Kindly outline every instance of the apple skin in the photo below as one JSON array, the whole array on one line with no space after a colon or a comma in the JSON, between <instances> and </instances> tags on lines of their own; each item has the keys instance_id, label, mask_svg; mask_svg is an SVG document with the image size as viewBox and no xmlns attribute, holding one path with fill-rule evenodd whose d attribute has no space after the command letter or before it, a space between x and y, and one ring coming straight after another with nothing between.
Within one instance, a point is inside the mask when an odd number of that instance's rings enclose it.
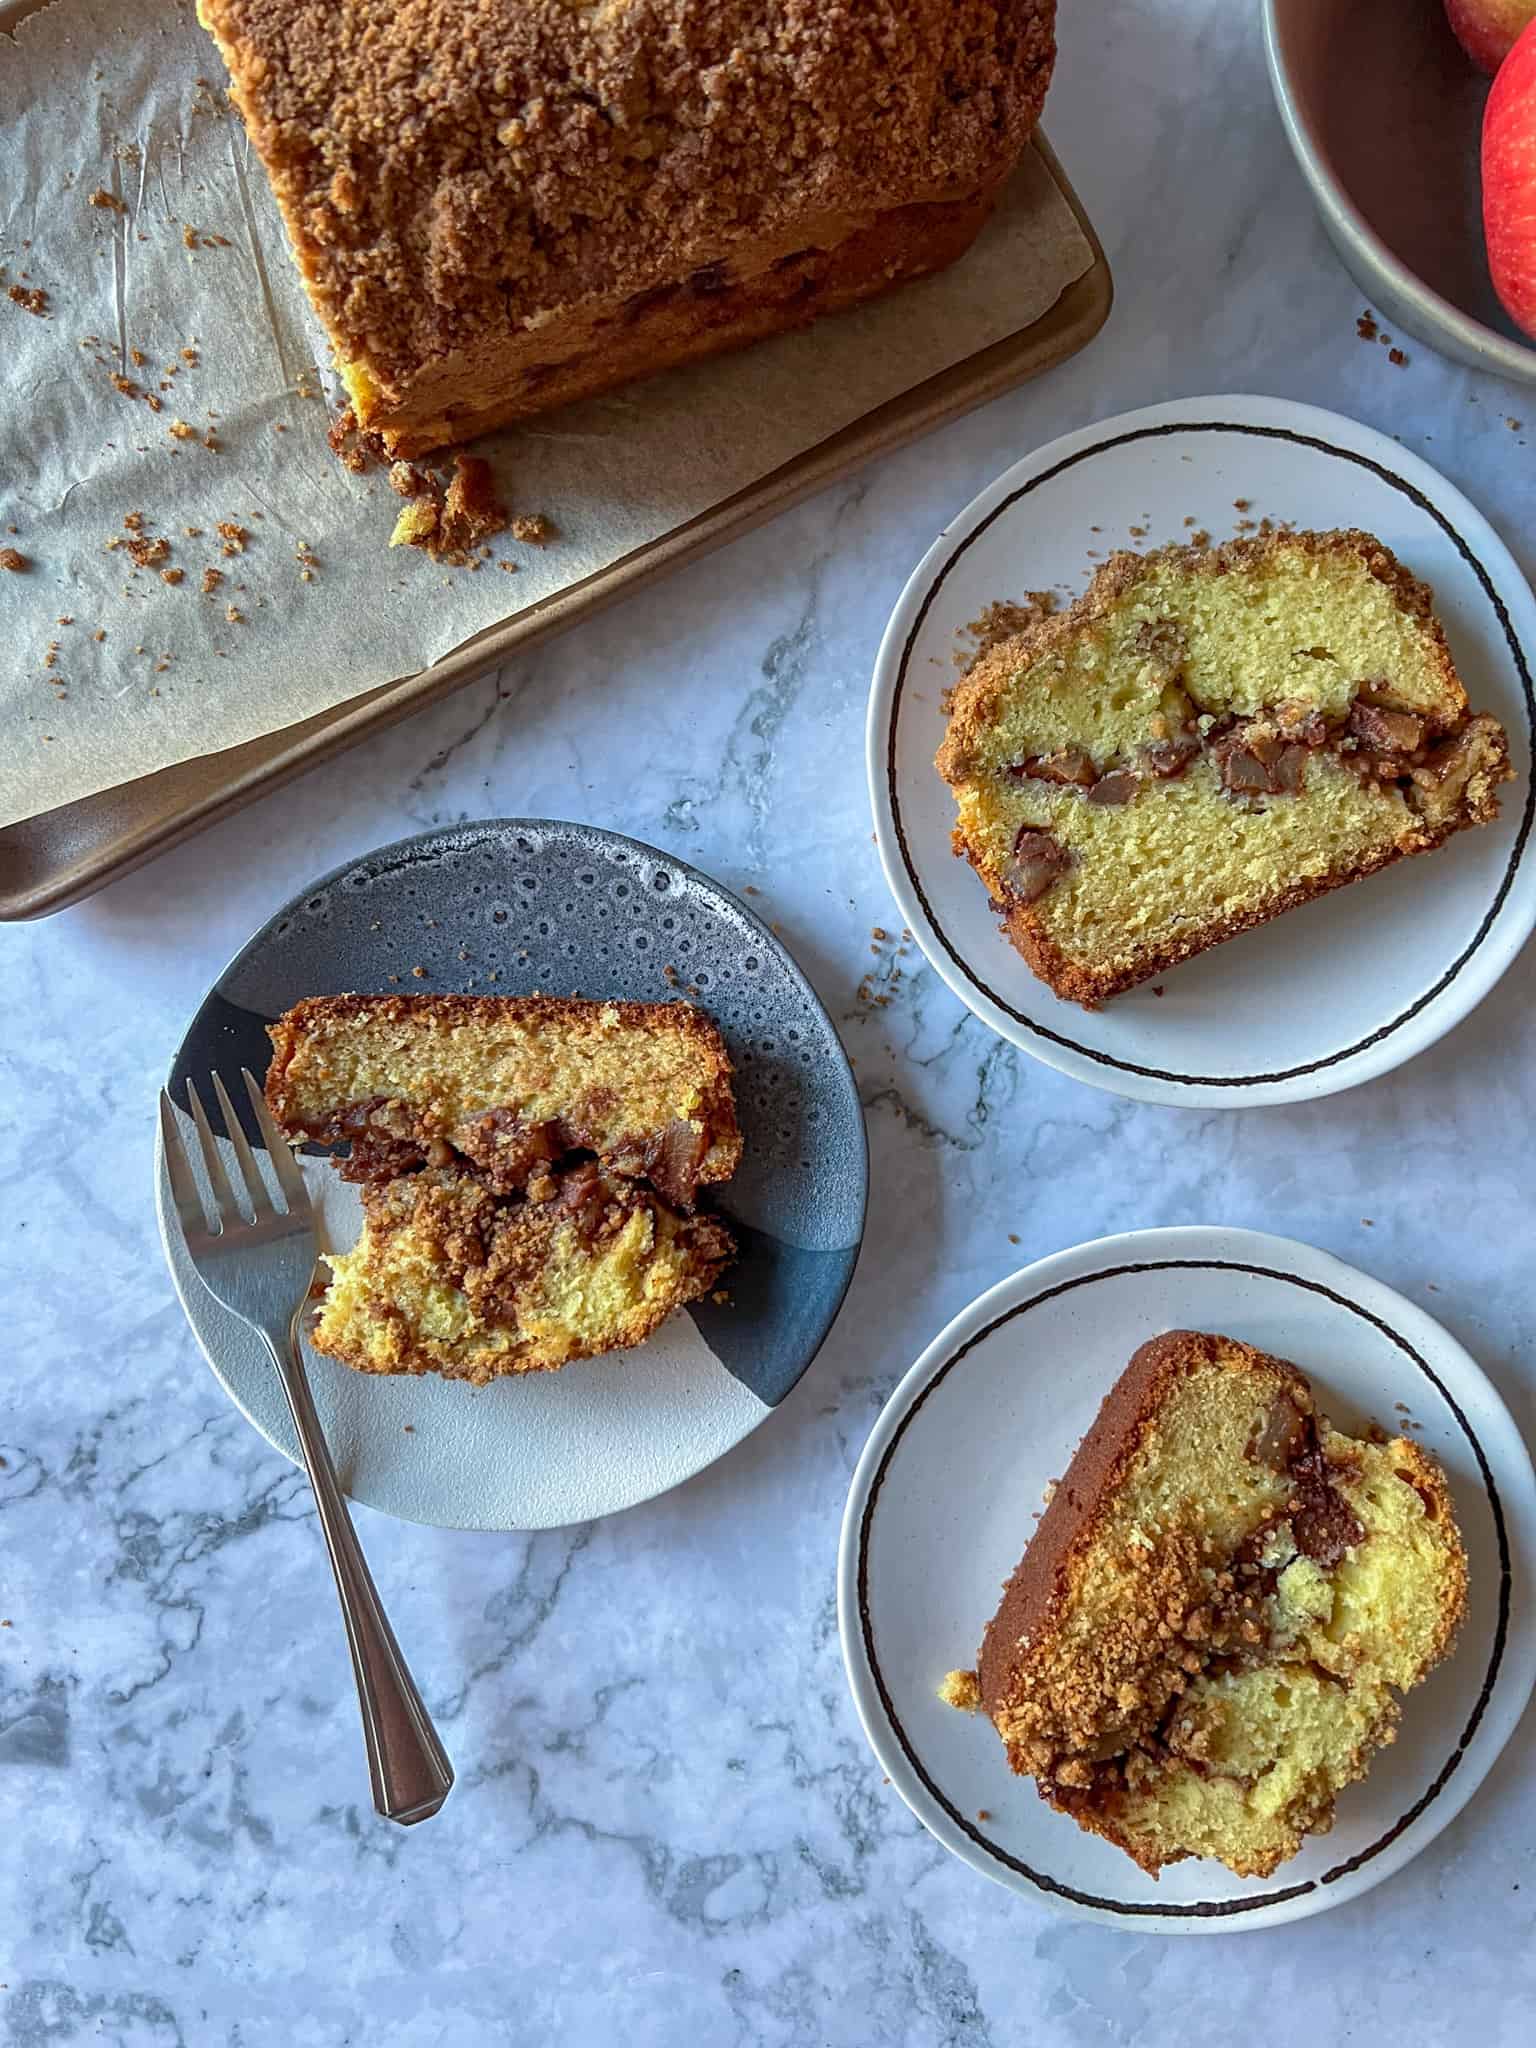
<instances>
[{"instance_id":1,"label":"apple skin","mask_svg":"<svg viewBox=\"0 0 1536 2048\"><path fill-rule=\"evenodd\" d=\"M1495 77L1485 110L1482 140L1483 210L1489 269L1496 292L1515 324L1536 340L1536 23L1535 19L1521 35Z\"/></svg>"},{"instance_id":2,"label":"apple skin","mask_svg":"<svg viewBox=\"0 0 1536 2048\"><path fill-rule=\"evenodd\" d=\"M1468 56L1489 75L1494 75L1526 26L1536 15L1536 0L1444 0L1445 11L1451 28Z\"/></svg>"}]
</instances>

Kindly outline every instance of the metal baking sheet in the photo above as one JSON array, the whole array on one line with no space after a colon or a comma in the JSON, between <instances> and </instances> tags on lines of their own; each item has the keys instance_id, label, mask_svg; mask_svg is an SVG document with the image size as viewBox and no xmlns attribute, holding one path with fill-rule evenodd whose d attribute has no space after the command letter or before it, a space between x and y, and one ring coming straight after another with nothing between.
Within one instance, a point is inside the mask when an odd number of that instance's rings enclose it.
<instances>
[{"instance_id":1,"label":"metal baking sheet","mask_svg":"<svg viewBox=\"0 0 1536 2048\"><path fill-rule=\"evenodd\" d=\"M333 758L374 731L407 716L602 608L755 527L883 454L1023 383L1076 353L1098 332L1109 312L1113 292L1109 270L1097 237L1048 142L1039 135L1033 147L1071 208L1093 252L1093 265L1034 323L906 391L678 528L482 633L422 671L389 682L309 719L232 748L187 761L21 821L0 832L0 921L25 920L65 908L264 793Z\"/></svg>"}]
</instances>

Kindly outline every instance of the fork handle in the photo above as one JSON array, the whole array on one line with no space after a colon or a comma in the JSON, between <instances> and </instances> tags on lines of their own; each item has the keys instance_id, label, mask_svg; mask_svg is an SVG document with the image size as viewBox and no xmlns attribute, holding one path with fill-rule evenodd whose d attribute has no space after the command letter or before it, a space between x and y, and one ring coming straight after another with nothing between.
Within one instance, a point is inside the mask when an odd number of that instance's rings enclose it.
<instances>
[{"instance_id":1,"label":"fork handle","mask_svg":"<svg viewBox=\"0 0 1536 2048\"><path fill-rule=\"evenodd\" d=\"M294 1328L285 1331L263 1330L286 1395L313 1490L341 1604L358 1693L374 1803L379 1814L405 1826L433 1816L442 1806L454 1781L454 1772L392 1631L359 1544L315 1407Z\"/></svg>"}]
</instances>

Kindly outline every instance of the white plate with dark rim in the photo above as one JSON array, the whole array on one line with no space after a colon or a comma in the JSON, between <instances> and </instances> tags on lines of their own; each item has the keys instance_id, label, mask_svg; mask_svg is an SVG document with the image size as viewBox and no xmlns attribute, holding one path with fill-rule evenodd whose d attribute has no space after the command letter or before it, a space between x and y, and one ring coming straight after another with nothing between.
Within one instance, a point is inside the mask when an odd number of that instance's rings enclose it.
<instances>
[{"instance_id":1,"label":"white plate with dark rim","mask_svg":"<svg viewBox=\"0 0 1536 2048\"><path fill-rule=\"evenodd\" d=\"M878 1761L903 1799L940 1843L979 1871L1016 1891L1111 1924L1163 1932L1229 1931L1307 1917L1372 1888L1419 1853L1466 1804L1518 1723L1536 1676L1536 1625L1530 1591L1536 1555L1536 1485L1528 1452L1503 1402L1475 1362L1429 1315L1387 1287L1313 1247L1260 1233L1208 1226L1127 1232L1042 1259L983 1294L951 1322L904 1377L879 1417L854 1474L841 1534L838 1581L841 1644L855 1704ZM1154 1882L1118 1850L1044 1805L1030 1780L1012 1776L990 1721L946 1707L936 1694L947 1669L972 1665L985 1626L1032 1531L1048 1482L1062 1473L1105 1393L1141 1342L1177 1326L1220 1331L1295 1361L1341 1427L1408 1429L1446 1468L1470 1561L1469 1609L1454 1655L1405 1701L1399 1737L1366 1779L1341 1795L1334 1828L1265 1880L1243 1880L1204 1860L1172 1865Z\"/></svg>"},{"instance_id":2,"label":"white plate with dark rim","mask_svg":"<svg viewBox=\"0 0 1536 2048\"><path fill-rule=\"evenodd\" d=\"M1475 507L1425 463L1374 431L1318 409L1269 398L1219 395L1147 407L1063 436L1009 469L947 527L912 575L892 616L877 658L867 723L867 760L876 834L887 878L905 921L939 975L983 1022L1027 1052L1076 1078L1127 1096L1190 1106L1230 1107L1312 1098L1364 1082L1426 1048L1470 1011L1510 964L1536 922L1536 874L1530 849L1536 602L1508 551ZM1076 597L1100 555L1190 538L1190 524L1225 539L1238 524L1237 499L1261 516L1307 528L1361 527L1373 532L1435 590L1438 611L1474 706L1494 712L1509 730L1518 780L1506 789L1501 821L1293 911L1168 973L1159 998L1145 985L1091 1013L1057 998L1002 938L979 879L951 850L954 801L931 765L946 723L941 705L968 627L993 601L1051 587Z\"/></svg>"},{"instance_id":3,"label":"white plate with dark rim","mask_svg":"<svg viewBox=\"0 0 1536 2048\"><path fill-rule=\"evenodd\" d=\"M668 1000L687 984L720 1026L732 1058L744 1153L737 1175L708 1202L736 1234L740 1254L723 1281L726 1299L695 1302L637 1349L475 1387L437 1377L364 1375L310 1351L314 1398L345 1488L356 1500L406 1519L448 1527L525 1530L579 1522L651 1499L715 1461L765 1420L808 1368L835 1317L854 1270L863 1229L868 1163L859 1094L832 1022L785 947L751 911L712 880L659 850L595 827L543 820L504 820L451 826L378 849L320 878L275 913L222 973L196 1013L167 1080L174 1102L217 1065L240 1103L239 1067L263 1076L272 1051L265 1026L304 995L407 990L488 994L547 993ZM298 1450L281 1388L259 1341L200 1285L172 1220L163 1156L156 1145L157 1201L172 1278L205 1357L231 1399L275 1447L294 1460ZM318 1156L303 1159L327 1246L346 1246L358 1230L358 1195Z\"/></svg>"}]
</instances>

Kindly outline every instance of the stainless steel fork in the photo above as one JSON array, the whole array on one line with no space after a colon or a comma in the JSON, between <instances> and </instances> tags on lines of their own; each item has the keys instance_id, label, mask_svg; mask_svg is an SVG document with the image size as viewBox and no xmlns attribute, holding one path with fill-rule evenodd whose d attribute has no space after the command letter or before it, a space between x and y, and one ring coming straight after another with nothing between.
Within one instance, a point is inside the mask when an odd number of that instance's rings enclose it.
<instances>
[{"instance_id":1,"label":"stainless steel fork","mask_svg":"<svg viewBox=\"0 0 1536 2048\"><path fill-rule=\"evenodd\" d=\"M210 1078L244 1187L248 1218L237 1200L196 1089L188 1083L188 1098L214 1207L212 1220L205 1211L174 1107L165 1090L160 1095L161 1128L172 1194L192 1265L212 1296L263 1337L281 1379L311 1482L343 1612L360 1703L374 1802L380 1814L406 1826L437 1813L454 1781L451 1766L396 1641L359 1546L312 1399L296 1328L310 1288L318 1250L310 1204L301 1171L249 1070L241 1069L284 1206L277 1206L217 1071Z\"/></svg>"}]
</instances>

